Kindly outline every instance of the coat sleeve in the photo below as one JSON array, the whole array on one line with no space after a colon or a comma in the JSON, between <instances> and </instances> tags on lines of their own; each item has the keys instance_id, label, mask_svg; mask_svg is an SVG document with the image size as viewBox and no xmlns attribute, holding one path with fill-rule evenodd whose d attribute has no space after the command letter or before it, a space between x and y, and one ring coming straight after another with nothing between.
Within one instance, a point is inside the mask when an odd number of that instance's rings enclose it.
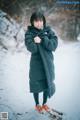
<instances>
[{"instance_id":1,"label":"coat sleeve","mask_svg":"<svg viewBox=\"0 0 80 120\"><path fill-rule=\"evenodd\" d=\"M37 45L38 44L34 43L32 35L28 32L26 32L25 35L25 46L27 47L27 51L28 50L32 53L37 53L38 49Z\"/></svg>"},{"instance_id":2,"label":"coat sleeve","mask_svg":"<svg viewBox=\"0 0 80 120\"><path fill-rule=\"evenodd\" d=\"M58 39L54 32L51 30L49 31L49 35L43 35L42 39L42 43L41 43L43 47L50 51L55 51L58 45Z\"/></svg>"}]
</instances>

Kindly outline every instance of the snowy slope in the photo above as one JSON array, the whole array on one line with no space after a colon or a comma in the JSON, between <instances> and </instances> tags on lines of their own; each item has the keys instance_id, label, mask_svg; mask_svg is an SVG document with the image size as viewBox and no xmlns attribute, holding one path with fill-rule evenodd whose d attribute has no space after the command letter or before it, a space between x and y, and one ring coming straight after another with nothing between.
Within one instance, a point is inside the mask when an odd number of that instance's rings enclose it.
<instances>
[{"instance_id":1,"label":"snowy slope","mask_svg":"<svg viewBox=\"0 0 80 120\"><path fill-rule=\"evenodd\" d=\"M34 102L32 94L29 93L29 69L30 57L30 53L26 50L25 52L24 39L24 31L13 19L11 23L5 16L7 15L4 13L0 12L0 112L4 111L9 112L9 120L38 120L44 120L44 119L48 120L50 119L46 116L39 115L34 109ZM70 43L68 43L64 44L61 40L57 49L55 53L53 53L55 56L54 62L55 64L55 72L56 76L55 80L56 88L56 92L54 96L49 100L48 99L48 104L52 107L56 109L65 113L67 117L67 119L65 120L79 120L80 118L80 92L79 94L80 88L80 42ZM40 94L40 103L42 103L42 94ZM14 35L15 36L18 31L18 33L16 39L15 39ZM21 29L20 30L20 31L17 30ZM6 31L7 28L7 33Z\"/></svg>"},{"instance_id":2,"label":"snowy slope","mask_svg":"<svg viewBox=\"0 0 80 120\"><path fill-rule=\"evenodd\" d=\"M9 112L14 111L15 114L20 113L22 113L22 116L19 115L16 117L22 120L33 120L32 118L34 118L34 120L36 120L36 114L34 110L34 103L33 99L32 94L29 93L29 87L28 82L29 84L29 78L28 73L29 75L29 70L30 54L26 54L22 52L21 53L17 53L17 52L13 54L11 52L5 53L4 53L0 51L0 104L2 104L0 111L3 109L3 112L6 108ZM79 115L80 107L80 93L79 95L80 87L80 63L80 43L74 43L66 45L64 44L56 50L55 55L55 69L56 77L55 81L56 85L56 92L52 99L48 100L48 104L52 107L52 106L58 110L59 110L67 114L68 120L79 120L80 118L80 113ZM43 95L41 93L40 100L42 102L41 96ZM25 112L30 112L27 114L25 114ZM43 119L43 116L42 119L40 118L39 116L40 120L44 120ZM7 105L8 105L8 107L4 106Z\"/></svg>"},{"instance_id":3,"label":"snowy slope","mask_svg":"<svg viewBox=\"0 0 80 120\"><path fill-rule=\"evenodd\" d=\"M56 93L54 97L53 98L53 103L55 107L55 108L59 109L65 113L66 113L69 120L79 120L80 118L80 93L79 95L80 87L80 42L76 42L78 43L69 43L71 44L64 45L61 47L57 49L55 56L55 64L56 80L55 79L56 87ZM52 99L50 104L51 106L52 101Z\"/></svg>"}]
</instances>

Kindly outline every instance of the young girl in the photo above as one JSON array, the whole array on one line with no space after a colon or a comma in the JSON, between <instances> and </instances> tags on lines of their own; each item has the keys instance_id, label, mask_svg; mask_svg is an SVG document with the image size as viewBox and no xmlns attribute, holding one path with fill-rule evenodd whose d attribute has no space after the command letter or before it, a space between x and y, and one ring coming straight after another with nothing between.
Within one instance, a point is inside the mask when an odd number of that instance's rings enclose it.
<instances>
[{"instance_id":1,"label":"young girl","mask_svg":"<svg viewBox=\"0 0 80 120\"><path fill-rule=\"evenodd\" d=\"M56 47L57 49L58 42L57 38L54 33L49 26L46 26L46 20L42 12L36 11L38 12L34 12L31 16L30 20L31 26L28 26L28 30L26 31L25 38L25 44L27 48L31 53L30 68L29 72L29 76L30 80L29 79L30 88L30 92L34 93L33 94L34 99L35 101L35 105L36 103L35 107L38 112L42 112L43 110L48 111L50 109L46 103L47 103L48 93L48 85L50 89L50 87L47 81L47 79L43 63L41 55L39 50L39 46L37 45L40 45L42 47L43 51L44 54L44 51L51 56L48 59L52 58L51 59L52 63L53 61L53 56L52 51L55 51ZM43 92L43 100L42 107L39 103L39 93L42 92ZM53 73L51 73L54 77L54 69L53 67ZM49 68L48 70L48 72L50 68ZM52 64L51 66L53 66Z\"/></svg>"}]
</instances>

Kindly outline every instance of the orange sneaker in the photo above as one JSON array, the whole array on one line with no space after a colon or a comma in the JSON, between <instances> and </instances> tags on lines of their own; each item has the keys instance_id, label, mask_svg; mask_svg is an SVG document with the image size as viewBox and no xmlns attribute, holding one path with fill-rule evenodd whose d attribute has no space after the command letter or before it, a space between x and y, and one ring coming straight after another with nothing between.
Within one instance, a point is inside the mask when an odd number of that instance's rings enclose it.
<instances>
[{"instance_id":1,"label":"orange sneaker","mask_svg":"<svg viewBox=\"0 0 80 120\"><path fill-rule=\"evenodd\" d=\"M42 104L42 109L46 111L46 112L50 111L50 109L45 103L43 106Z\"/></svg>"},{"instance_id":2,"label":"orange sneaker","mask_svg":"<svg viewBox=\"0 0 80 120\"><path fill-rule=\"evenodd\" d=\"M42 109L43 111L42 106L38 105L34 107L36 108L35 109L40 113L42 113Z\"/></svg>"}]
</instances>

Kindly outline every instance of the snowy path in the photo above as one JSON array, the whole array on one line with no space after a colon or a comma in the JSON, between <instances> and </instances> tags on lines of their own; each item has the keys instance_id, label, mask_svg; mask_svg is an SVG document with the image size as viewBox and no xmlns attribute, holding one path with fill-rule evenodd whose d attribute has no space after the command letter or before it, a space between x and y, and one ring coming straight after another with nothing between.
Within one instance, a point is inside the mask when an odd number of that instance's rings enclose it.
<instances>
[{"instance_id":1,"label":"snowy path","mask_svg":"<svg viewBox=\"0 0 80 120\"><path fill-rule=\"evenodd\" d=\"M13 118L12 120L21 120L37 120L37 116L38 118L38 120L45 120L43 119L49 120L47 116L42 116L37 114L34 110L34 102L32 94L29 93L29 88L28 84L29 80L28 81L29 66L30 54L26 55L23 53L16 53L12 54L9 52L6 54L1 51L0 52L0 111L8 111L9 113L9 117ZM55 57L55 69L56 77L55 81L56 85L56 92L54 96L48 102L49 105L59 110L65 112L63 113L67 114L68 119L66 120L79 120L80 118L80 92L79 94L80 88L80 43L73 43L71 44L63 45L56 50ZM40 100L41 102L42 100L41 98L42 94L41 93ZM17 113L17 117L16 115Z\"/></svg>"}]
</instances>

